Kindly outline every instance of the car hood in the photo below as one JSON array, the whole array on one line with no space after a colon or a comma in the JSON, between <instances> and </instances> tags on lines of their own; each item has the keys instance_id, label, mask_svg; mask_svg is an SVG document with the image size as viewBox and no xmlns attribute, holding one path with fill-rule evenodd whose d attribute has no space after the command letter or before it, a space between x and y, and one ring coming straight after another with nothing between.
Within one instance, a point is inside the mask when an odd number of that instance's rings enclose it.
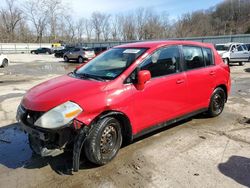
<instances>
[{"instance_id":1,"label":"car hood","mask_svg":"<svg viewBox=\"0 0 250 188\"><path fill-rule=\"evenodd\" d=\"M221 56L228 51L219 51L221 50L217 51L220 56Z\"/></svg>"},{"instance_id":2,"label":"car hood","mask_svg":"<svg viewBox=\"0 0 250 188\"><path fill-rule=\"evenodd\" d=\"M83 98L94 94L102 92L107 84L106 82L102 82L90 80L85 80L71 77L67 75L65 75L50 80L42 83L30 89L25 95L22 101L22 105L27 109L34 111L41 111L45 112L67 101L72 101L76 103Z\"/></svg>"}]
</instances>

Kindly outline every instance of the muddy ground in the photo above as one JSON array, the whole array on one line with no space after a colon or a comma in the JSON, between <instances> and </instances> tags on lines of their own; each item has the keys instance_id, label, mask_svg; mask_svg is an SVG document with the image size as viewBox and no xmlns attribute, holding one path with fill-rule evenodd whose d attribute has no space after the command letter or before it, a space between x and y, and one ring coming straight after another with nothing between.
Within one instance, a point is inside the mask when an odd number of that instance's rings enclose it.
<instances>
[{"instance_id":1,"label":"muddy ground","mask_svg":"<svg viewBox=\"0 0 250 188\"><path fill-rule=\"evenodd\" d=\"M231 66L232 86L232 91L222 115L216 118L209 119L202 115L197 116L148 135L121 149L116 158L110 163L101 167L97 167L86 161L82 162L80 171L72 175L70 171L71 165L71 155L67 153L57 157L42 158L34 156L28 146L27 135L20 131L15 119L16 109L24 93L34 85L59 75L72 71L77 64L64 62L49 55L17 55L10 55L11 65L5 69L0 69L0 187L219 187L250 187L250 71L250 63L243 66Z\"/></svg>"}]
</instances>

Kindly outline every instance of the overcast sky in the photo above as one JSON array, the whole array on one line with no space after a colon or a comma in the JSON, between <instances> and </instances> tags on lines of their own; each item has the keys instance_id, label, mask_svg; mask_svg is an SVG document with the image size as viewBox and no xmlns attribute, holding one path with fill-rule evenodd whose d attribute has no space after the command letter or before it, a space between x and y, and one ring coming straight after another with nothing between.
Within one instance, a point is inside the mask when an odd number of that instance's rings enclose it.
<instances>
[{"instance_id":1,"label":"overcast sky","mask_svg":"<svg viewBox=\"0 0 250 188\"><path fill-rule=\"evenodd\" d=\"M98 11L103 12L111 14L116 14L121 12L125 12L125 13L140 7L151 8L155 11L160 11L160 12L164 11L168 13L168 14L171 19L175 19L185 13L191 12L202 9L207 9L223 1L224 0L64 0L72 7L72 11L74 11L77 16L82 16L89 17L93 11Z\"/></svg>"}]
</instances>

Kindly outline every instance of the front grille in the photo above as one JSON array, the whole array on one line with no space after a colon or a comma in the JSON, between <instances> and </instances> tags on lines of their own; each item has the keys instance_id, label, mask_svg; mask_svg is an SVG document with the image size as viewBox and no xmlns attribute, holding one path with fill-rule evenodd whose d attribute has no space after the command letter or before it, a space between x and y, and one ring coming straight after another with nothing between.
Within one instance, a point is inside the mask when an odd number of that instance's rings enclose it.
<instances>
[{"instance_id":1,"label":"front grille","mask_svg":"<svg viewBox=\"0 0 250 188\"><path fill-rule=\"evenodd\" d=\"M22 117L22 121L26 124L32 126L33 126L38 119L44 114L44 112L34 111L27 109L22 106L21 107L22 111L24 111L24 113Z\"/></svg>"}]
</instances>

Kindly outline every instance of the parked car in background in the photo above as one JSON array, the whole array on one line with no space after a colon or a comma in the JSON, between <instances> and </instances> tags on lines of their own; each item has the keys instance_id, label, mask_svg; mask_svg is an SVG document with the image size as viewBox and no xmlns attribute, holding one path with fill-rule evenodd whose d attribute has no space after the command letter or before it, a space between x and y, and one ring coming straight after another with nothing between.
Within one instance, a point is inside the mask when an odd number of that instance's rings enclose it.
<instances>
[{"instance_id":1,"label":"parked car in background","mask_svg":"<svg viewBox=\"0 0 250 188\"><path fill-rule=\"evenodd\" d=\"M241 43L228 43L224 44L216 44L215 47L217 51L220 55L226 64L235 63L239 63L239 65L244 65L244 62L248 62L250 59L250 53L245 45Z\"/></svg>"},{"instance_id":2,"label":"parked car in background","mask_svg":"<svg viewBox=\"0 0 250 188\"><path fill-rule=\"evenodd\" d=\"M71 46L73 47L69 46L66 46L66 47L59 50L55 50L54 52L54 56L58 58L63 58L63 56L66 52L71 51L76 47Z\"/></svg>"},{"instance_id":3,"label":"parked car in background","mask_svg":"<svg viewBox=\"0 0 250 188\"><path fill-rule=\"evenodd\" d=\"M73 170L78 171L81 153L85 153L86 158L93 163L100 165L108 164L117 154L123 142L128 143L144 134L201 113L205 113L210 117L215 117L221 114L230 91L231 84L229 67L223 61L212 45L203 43L188 41L152 41L126 44L109 49L71 73L48 81L38 85L28 91L22 100L17 112L17 120L21 122L22 128L29 134L29 143L34 152L42 156L55 155L63 152L66 146L73 147Z\"/></svg>"},{"instance_id":4,"label":"parked car in background","mask_svg":"<svg viewBox=\"0 0 250 188\"><path fill-rule=\"evenodd\" d=\"M6 55L0 54L0 67L4 67L3 68L8 66L9 62L9 59Z\"/></svg>"},{"instance_id":5,"label":"parked car in background","mask_svg":"<svg viewBox=\"0 0 250 188\"><path fill-rule=\"evenodd\" d=\"M53 52L53 50L49 48L46 48L42 47L44 48L39 48L35 50L31 50L31 52L29 53L36 54L52 54Z\"/></svg>"},{"instance_id":6,"label":"parked car in background","mask_svg":"<svg viewBox=\"0 0 250 188\"><path fill-rule=\"evenodd\" d=\"M65 62L69 62L71 60L75 60L79 62L79 63L83 63L86 59L87 60L94 58L96 56L94 50L92 48L82 47L77 47L72 50L67 52L63 55L63 57Z\"/></svg>"},{"instance_id":7,"label":"parked car in background","mask_svg":"<svg viewBox=\"0 0 250 188\"><path fill-rule=\"evenodd\" d=\"M95 55L98 55L103 52L107 50L109 48L107 47L94 47L93 49L95 53Z\"/></svg>"}]
</instances>

